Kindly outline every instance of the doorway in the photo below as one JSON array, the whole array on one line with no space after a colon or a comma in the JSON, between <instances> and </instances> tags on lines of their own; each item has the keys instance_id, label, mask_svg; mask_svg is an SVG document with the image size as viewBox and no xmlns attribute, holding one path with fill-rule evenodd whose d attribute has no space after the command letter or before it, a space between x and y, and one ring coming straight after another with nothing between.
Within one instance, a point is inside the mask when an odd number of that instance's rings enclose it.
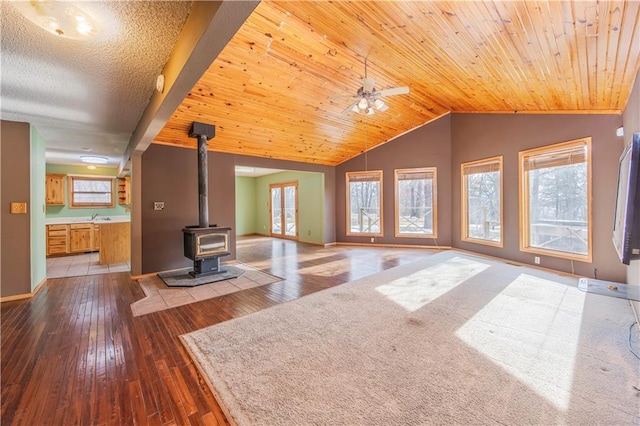
<instances>
[{"instance_id":1,"label":"doorway","mask_svg":"<svg viewBox=\"0 0 640 426\"><path fill-rule=\"evenodd\" d=\"M298 183L296 182L277 183L269 185L270 197L270 233L272 237L292 239L298 240Z\"/></svg>"}]
</instances>

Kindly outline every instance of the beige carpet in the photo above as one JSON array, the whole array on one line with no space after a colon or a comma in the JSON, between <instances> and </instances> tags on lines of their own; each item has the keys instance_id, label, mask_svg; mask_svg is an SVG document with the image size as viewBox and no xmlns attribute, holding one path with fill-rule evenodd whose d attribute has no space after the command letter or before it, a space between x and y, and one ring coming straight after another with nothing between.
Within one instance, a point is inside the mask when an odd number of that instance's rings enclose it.
<instances>
[{"instance_id":1,"label":"beige carpet","mask_svg":"<svg viewBox=\"0 0 640 426\"><path fill-rule=\"evenodd\" d=\"M233 266L243 269L244 273L236 278L200 285L196 287L168 287L156 274L140 278L138 282L145 294L145 298L138 300L130 305L134 316L139 316L220 296L251 288L282 281L282 278L265 273L248 265L234 262Z\"/></svg>"},{"instance_id":2,"label":"beige carpet","mask_svg":"<svg viewBox=\"0 0 640 426\"><path fill-rule=\"evenodd\" d=\"M387 425L477 424L538 425L572 424L579 425L638 425L640 421L640 393L633 387L640 387L640 363L627 348L627 334L634 317L627 301L578 291L577 279L448 251L368 277L182 336L184 343L232 422L242 425ZM635 334L633 345L639 345Z\"/></svg>"}]
</instances>

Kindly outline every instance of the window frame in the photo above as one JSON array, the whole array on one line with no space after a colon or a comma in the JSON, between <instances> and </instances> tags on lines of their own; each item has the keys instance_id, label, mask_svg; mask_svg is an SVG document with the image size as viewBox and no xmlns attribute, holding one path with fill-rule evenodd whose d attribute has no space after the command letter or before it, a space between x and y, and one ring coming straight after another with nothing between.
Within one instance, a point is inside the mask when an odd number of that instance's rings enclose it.
<instances>
[{"instance_id":1,"label":"window frame","mask_svg":"<svg viewBox=\"0 0 640 426\"><path fill-rule=\"evenodd\" d=\"M69 189L69 208L111 208L115 207L115 197L114 193L115 189L115 178L102 176L80 176L68 175ZM110 184L110 203L98 203L94 202L88 203L79 203L75 201L74 180L91 181L108 181ZM100 192L100 194L106 194L106 192ZM83 192L77 191L79 193Z\"/></svg>"},{"instance_id":2,"label":"window frame","mask_svg":"<svg viewBox=\"0 0 640 426\"><path fill-rule=\"evenodd\" d=\"M437 167L425 167L421 168L397 169L394 170L394 197L395 223L394 227L395 233L395 237L400 238L437 238L437 171ZM400 233L400 199L399 182L402 180L398 178L400 174L412 174L410 173L421 174L427 173L432 175L431 179L431 193L432 224L433 232L431 233Z\"/></svg>"},{"instance_id":3,"label":"window frame","mask_svg":"<svg viewBox=\"0 0 640 426\"><path fill-rule=\"evenodd\" d=\"M384 235L383 198L383 170L374 170L370 171L345 172L346 192L345 196L346 202L345 210L346 212L346 236L353 236L376 237L381 237ZM379 232L363 232L363 233L351 231L351 215L350 192L350 184L351 182L350 177L355 176L364 176L366 175L376 175L379 177L376 179L379 183L379 221L380 223Z\"/></svg>"},{"instance_id":4,"label":"window frame","mask_svg":"<svg viewBox=\"0 0 640 426\"><path fill-rule=\"evenodd\" d=\"M504 248L504 213L503 156L500 155L462 163L460 168L461 178L461 241L486 245L500 248ZM500 229L500 236L499 241L488 240L469 236L469 228L468 183L466 169L473 167L478 167L489 164L489 168L492 169L492 164L498 164L499 180L499 192L500 200L499 207Z\"/></svg>"},{"instance_id":5,"label":"window frame","mask_svg":"<svg viewBox=\"0 0 640 426\"><path fill-rule=\"evenodd\" d=\"M536 254L591 263L593 252L593 219L592 196L593 186L592 179L591 136L573 140L522 151L519 152L519 159L518 163L519 171L519 237L520 251L528 253ZM565 151L580 145L586 146L586 156L585 160L587 172L586 180L587 190L587 254L582 254L536 247L531 247L530 242L529 203L529 179L527 171L525 168L525 160L530 157L544 155L548 157L550 153Z\"/></svg>"},{"instance_id":6,"label":"window frame","mask_svg":"<svg viewBox=\"0 0 640 426\"><path fill-rule=\"evenodd\" d=\"M299 193L298 180L295 181L281 182L269 184L269 194L268 198L269 202L269 232L272 237L292 240L297 241L299 237ZM286 217L285 200L285 188L288 188L293 186L295 193L295 204L294 208L295 212L295 235L290 235L286 233L286 222L285 215ZM281 233L274 233L273 226L273 197L272 190L275 188L280 188L281 192L280 196L281 208L281 213L280 217L281 221Z\"/></svg>"}]
</instances>

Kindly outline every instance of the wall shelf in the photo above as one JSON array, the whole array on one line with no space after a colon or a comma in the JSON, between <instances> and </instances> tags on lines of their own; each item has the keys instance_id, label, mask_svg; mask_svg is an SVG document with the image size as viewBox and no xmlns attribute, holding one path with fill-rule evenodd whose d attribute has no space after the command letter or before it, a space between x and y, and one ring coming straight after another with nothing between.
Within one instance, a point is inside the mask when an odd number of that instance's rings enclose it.
<instances>
[{"instance_id":1,"label":"wall shelf","mask_svg":"<svg viewBox=\"0 0 640 426\"><path fill-rule=\"evenodd\" d=\"M126 177L117 179L117 183L118 203L120 205L130 205L131 201L130 200L130 177Z\"/></svg>"}]
</instances>

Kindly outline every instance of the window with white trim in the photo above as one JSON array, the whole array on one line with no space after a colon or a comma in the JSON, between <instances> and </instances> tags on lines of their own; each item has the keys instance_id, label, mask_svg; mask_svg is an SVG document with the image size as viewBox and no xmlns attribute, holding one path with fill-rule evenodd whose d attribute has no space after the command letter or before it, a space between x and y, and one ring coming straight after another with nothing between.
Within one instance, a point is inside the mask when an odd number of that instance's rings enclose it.
<instances>
[{"instance_id":1,"label":"window with white trim","mask_svg":"<svg viewBox=\"0 0 640 426\"><path fill-rule=\"evenodd\" d=\"M368 171L366 172L346 172L346 179L347 235L383 236L382 211L382 171Z\"/></svg>"},{"instance_id":2,"label":"window with white trim","mask_svg":"<svg viewBox=\"0 0 640 426\"><path fill-rule=\"evenodd\" d=\"M498 156L471 162L463 163L461 167L462 197L462 232L461 239L465 241L503 247L502 206L502 156Z\"/></svg>"},{"instance_id":3,"label":"window with white trim","mask_svg":"<svg viewBox=\"0 0 640 426\"><path fill-rule=\"evenodd\" d=\"M437 186L436 179L437 172L435 168L418 168L414 169L395 169L395 237L426 237L437 238L436 190Z\"/></svg>"},{"instance_id":4,"label":"window with white trim","mask_svg":"<svg viewBox=\"0 0 640 426\"><path fill-rule=\"evenodd\" d=\"M590 151L591 137L519 152L520 188L520 247L522 251L590 262L592 254L591 191L591 158Z\"/></svg>"},{"instance_id":5,"label":"window with white trim","mask_svg":"<svg viewBox=\"0 0 640 426\"><path fill-rule=\"evenodd\" d=\"M79 208L112 207L115 205L113 191L114 178L83 176L69 176L69 191L71 207Z\"/></svg>"}]
</instances>

